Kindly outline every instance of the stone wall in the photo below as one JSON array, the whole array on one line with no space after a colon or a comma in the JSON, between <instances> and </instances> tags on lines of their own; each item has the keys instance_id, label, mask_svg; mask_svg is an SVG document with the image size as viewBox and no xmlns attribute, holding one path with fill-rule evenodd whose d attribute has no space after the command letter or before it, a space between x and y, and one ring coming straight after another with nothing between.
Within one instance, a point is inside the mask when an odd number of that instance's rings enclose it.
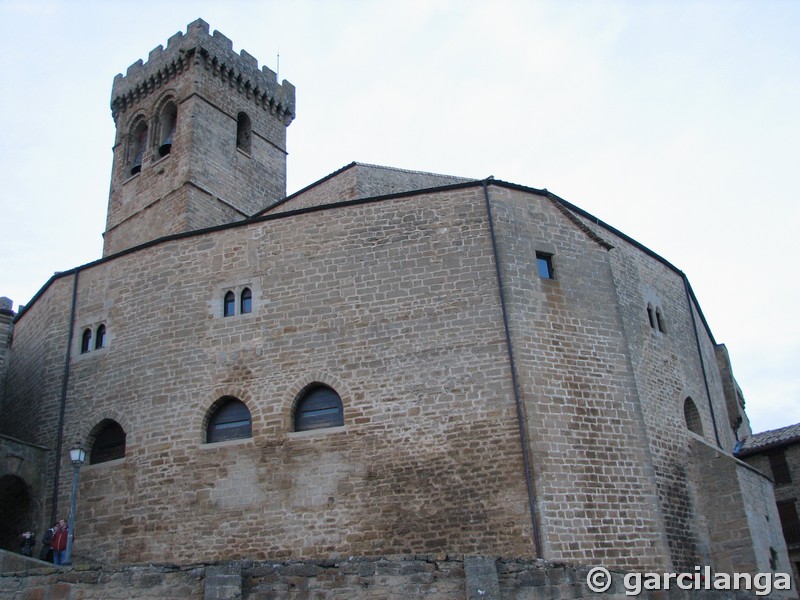
<instances>
[{"instance_id":1,"label":"stone wall","mask_svg":"<svg viewBox=\"0 0 800 600\"><path fill-rule=\"evenodd\" d=\"M56 446L63 385L67 376L63 443L80 439L90 447L101 423L115 420L127 434L125 458L82 468L77 517L77 555L98 562L276 559L446 551L530 557L537 555L531 511L537 515L543 557L579 563L601 563L616 569L687 569L710 562L711 548L696 496L709 483L692 475L683 402L695 399L705 440L728 456L734 435L725 426L726 401L713 343L678 271L620 234L579 220L546 193L487 181L493 229L483 186L477 183L267 216L236 225L166 240L80 268L68 373L64 369L74 273L57 276L19 320L8 390L13 409L2 417L9 433ZM293 432L293 409L302 390L315 382L332 387L343 398L345 426L310 432ZM208 417L218 398L240 398L252 415L252 438L205 444ZM224 294L247 287L253 292L253 312L222 317ZM57 458L62 468L56 500L61 512L68 502L70 471L63 450L47 471L51 482ZM80 353L80 331L106 325L106 348ZM536 252L552 254L555 279L537 276ZM648 323L647 304L658 306L667 328L657 330ZM35 377L29 363L50 375Z\"/></svg>"},{"instance_id":2,"label":"stone wall","mask_svg":"<svg viewBox=\"0 0 800 600\"><path fill-rule=\"evenodd\" d=\"M63 570L37 569L0 575L0 597L10 600L117 600L262 600L266 599L365 600L369 599L402 600L421 598L432 600L549 600L562 598L576 600L619 600L632 597L625 592L634 589L635 579L625 585L624 573L614 573L611 588L603 594L592 592L586 584L589 569L539 561L443 555L416 555L317 561L261 562L244 561L184 566L166 565L138 565L111 567L83 566ZM678 590L673 582L670 590L644 590L636 597L648 600L741 600L753 597L751 591ZM769 595L759 594L764 598L790 598L792 592L774 591Z\"/></svg>"},{"instance_id":3,"label":"stone wall","mask_svg":"<svg viewBox=\"0 0 800 600\"><path fill-rule=\"evenodd\" d=\"M654 479L641 410L619 313L609 251L558 210L547 196L490 185L487 192L492 205L504 289L519 382L529 432L531 460L544 544L544 555L551 559L582 563L591 561L622 569L664 567L667 550L663 540ZM554 274L552 279L537 276L536 253L551 254Z\"/></svg>"},{"instance_id":4,"label":"stone wall","mask_svg":"<svg viewBox=\"0 0 800 600\"><path fill-rule=\"evenodd\" d=\"M770 572L775 571L792 572L785 543L779 529L773 526L779 521L772 484L765 476L746 464L721 452L703 440L694 438L691 442L692 460L690 464L694 479L703 481L705 485L697 488L699 508L707 527L712 561L716 568L722 571Z\"/></svg>"},{"instance_id":5,"label":"stone wall","mask_svg":"<svg viewBox=\"0 0 800 600\"><path fill-rule=\"evenodd\" d=\"M76 527L76 553L96 561L186 561L244 557L273 558L431 551L447 547L454 551L533 556L534 549L515 410L482 195L478 187L276 218L163 243L87 267L79 272L75 332L102 322L107 326L107 347L81 355L79 333L73 341L63 435L68 444L79 438L90 446L98 424L109 418L118 422L127 434L126 458L81 468ZM293 433L292 406L302 389L315 381L329 385L343 397L345 425L340 429ZM206 445L204 427L211 407L222 395L240 398L252 412L253 438ZM58 376L29 397L11 381L15 403L29 407L8 425L25 430L36 415L56 416L62 379ZM44 339L24 333L18 336L20 357L34 351L60 358L49 366L63 374L64 335ZM253 313L222 318L224 291L246 285L254 291ZM19 330L38 331L49 296L71 287L72 277L62 277L19 322ZM67 507L71 469L63 468L58 506Z\"/></svg>"},{"instance_id":6,"label":"stone wall","mask_svg":"<svg viewBox=\"0 0 800 600\"><path fill-rule=\"evenodd\" d=\"M736 442L731 428L722 376L718 367L716 346L681 272L645 247L617 231L578 211L583 223L614 246L609 252L619 313L623 325L627 349L633 371L658 491L659 505L669 546L672 568L686 569L709 560L709 551L698 509L697 490L708 487L708 482L693 480L689 466L689 446L692 436L685 418L684 404L689 398L699 413L702 438L729 456ZM662 327L657 323L650 324L648 306L660 313Z\"/></svg>"}]
</instances>

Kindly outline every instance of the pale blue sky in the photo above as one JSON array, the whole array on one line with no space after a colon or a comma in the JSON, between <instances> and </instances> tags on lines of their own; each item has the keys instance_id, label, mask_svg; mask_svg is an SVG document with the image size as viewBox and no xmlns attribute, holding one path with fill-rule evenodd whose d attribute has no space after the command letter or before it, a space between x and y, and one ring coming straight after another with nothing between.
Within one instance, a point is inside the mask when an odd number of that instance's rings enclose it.
<instances>
[{"instance_id":1,"label":"pale blue sky","mask_svg":"<svg viewBox=\"0 0 800 600\"><path fill-rule=\"evenodd\" d=\"M94 260L101 255L114 129L108 105L113 77L199 16L273 70L280 51L280 76L297 86L297 118L288 130L290 193L354 160L480 178L488 176L549 190L605 220L671 261L688 275L717 340L728 346L755 431L800 422L800 286L797 275L799 210L798 195L800 120L800 0L717 1L468 1L462 0L340 1L110 2L0 0L0 170L3 235L0 241L0 293L24 305L52 274Z\"/></svg>"}]
</instances>

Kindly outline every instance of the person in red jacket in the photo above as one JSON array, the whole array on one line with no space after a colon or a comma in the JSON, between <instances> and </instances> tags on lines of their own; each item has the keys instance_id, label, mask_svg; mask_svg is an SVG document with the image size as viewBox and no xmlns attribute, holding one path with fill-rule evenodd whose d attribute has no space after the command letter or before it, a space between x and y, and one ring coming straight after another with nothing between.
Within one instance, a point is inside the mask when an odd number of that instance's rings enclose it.
<instances>
[{"instance_id":1,"label":"person in red jacket","mask_svg":"<svg viewBox=\"0 0 800 600\"><path fill-rule=\"evenodd\" d=\"M66 558L66 552L68 533L68 528L64 519L60 519L57 524L51 544L53 551L53 563L56 565L63 565Z\"/></svg>"}]
</instances>

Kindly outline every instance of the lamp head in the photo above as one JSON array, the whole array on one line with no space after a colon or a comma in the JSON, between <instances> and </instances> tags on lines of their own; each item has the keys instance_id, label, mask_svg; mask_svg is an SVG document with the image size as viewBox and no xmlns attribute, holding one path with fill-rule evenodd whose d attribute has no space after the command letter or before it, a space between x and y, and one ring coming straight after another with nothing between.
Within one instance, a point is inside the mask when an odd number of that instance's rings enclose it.
<instances>
[{"instance_id":1,"label":"lamp head","mask_svg":"<svg viewBox=\"0 0 800 600\"><path fill-rule=\"evenodd\" d=\"M84 463L86 456L86 452L83 448L80 442L77 442L69 451L71 461L73 465L78 466Z\"/></svg>"}]
</instances>

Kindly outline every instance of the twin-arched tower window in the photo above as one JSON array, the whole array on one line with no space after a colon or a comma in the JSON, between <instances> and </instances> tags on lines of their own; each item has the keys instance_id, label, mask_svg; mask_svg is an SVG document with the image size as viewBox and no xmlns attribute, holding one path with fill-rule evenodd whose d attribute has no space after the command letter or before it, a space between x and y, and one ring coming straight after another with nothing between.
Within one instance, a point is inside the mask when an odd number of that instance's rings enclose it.
<instances>
[{"instance_id":1,"label":"twin-arched tower window","mask_svg":"<svg viewBox=\"0 0 800 600\"><path fill-rule=\"evenodd\" d=\"M662 333L666 333L666 329L663 314L660 307L655 307L651 304L647 304L647 314L650 327L655 330Z\"/></svg>"},{"instance_id":2,"label":"twin-arched tower window","mask_svg":"<svg viewBox=\"0 0 800 600\"><path fill-rule=\"evenodd\" d=\"M129 131L126 162L131 176L140 173L143 163L148 154L148 147L152 148L151 155L155 158L167 156L171 151L177 124L178 111L176 103L171 98L162 103L156 114L151 120L152 128L148 124L148 120L143 116L135 119ZM152 129L153 135L149 135Z\"/></svg>"},{"instance_id":3,"label":"twin-arched tower window","mask_svg":"<svg viewBox=\"0 0 800 600\"><path fill-rule=\"evenodd\" d=\"M106 345L106 326L103 324L99 324L94 334L94 344L92 344L93 332L89 327L85 328L82 334L80 351L82 355L91 351L93 345L95 350L103 349Z\"/></svg>"},{"instance_id":4,"label":"twin-arched tower window","mask_svg":"<svg viewBox=\"0 0 800 600\"><path fill-rule=\"evenodd\" d=\"M241 290L239 297L238 310L238 314L246 314L252 312L252 293L251 289L246 287ZM223 300L223 316L225 317L234 316L237 312L236 294L230 290L225 293Z\"/></svg>"}]
</instances>

